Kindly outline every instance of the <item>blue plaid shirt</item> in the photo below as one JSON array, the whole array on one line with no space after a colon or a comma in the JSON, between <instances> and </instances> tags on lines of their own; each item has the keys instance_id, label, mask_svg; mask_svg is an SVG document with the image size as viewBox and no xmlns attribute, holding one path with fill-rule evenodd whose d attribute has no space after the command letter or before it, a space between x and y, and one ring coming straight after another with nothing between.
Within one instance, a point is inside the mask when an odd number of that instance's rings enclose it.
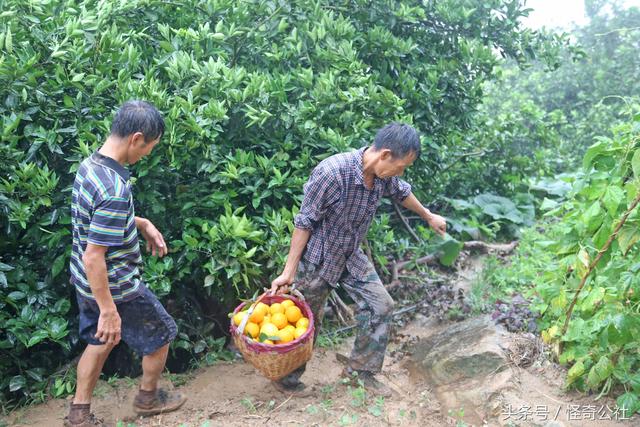
<instances>
[{"instance_id":1,"label":"blue plaid shirt","mask_svg":"<svg viewBox=\"0 0 640 427\"><path fill-rule=\"evenodd\" d=\"M304 187L304 197L299 214L294 219L295 228L310 230L311 234L303 256L306 261L320 266L319 275L331 284L336 284L346 267L351 275L358 280L364 280L369 271L369 261L359 245L364 239L382 197L391 197L401 203L411 192L411 185L397 177L380 179L376 177L372 189L365 188L363 172L363 155L368 146L355 151L334 155L322 161L313 171Z\"/></svg>"}]
</instances>

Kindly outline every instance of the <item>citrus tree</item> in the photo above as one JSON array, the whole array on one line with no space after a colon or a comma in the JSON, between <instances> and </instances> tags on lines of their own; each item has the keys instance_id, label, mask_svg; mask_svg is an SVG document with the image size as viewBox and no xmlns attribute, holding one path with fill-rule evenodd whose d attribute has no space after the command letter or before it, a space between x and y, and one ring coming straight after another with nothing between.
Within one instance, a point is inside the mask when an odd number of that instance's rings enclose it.
<instances>
[{"instance_id":1,"label":"citrus tree","mask_svg":"<svg viewBox=\"0 0 640 427\"><path fill-rule=\"evenodd\" d=\"M0 394L5 402L42 398L52 389L55 395L72 391L74 381L49 375L78 352L73 289L67 282L70 247L70 188L78 164L104 141L113 112L124 100L139 98L153 102L163 113L168 127L160 145L132 170L137 213L151 219L170 243L170 255L162 259L146 258L143 277L177 319L182 332L173 347L174 354L193 356L214 348L213 336L220 336L227 327L222 316L236 299L268 283L283 262L302 185L311 170L323 157L368 143L377 129L391 120L409 121L424 133L425 155L409 177L421 199L432 200L448 185L438 180L436 164L459 153L458 135L474 126L473 113L482 95L482 83L491 77L500 53L522 63L536 55L552 68L557 66L557 49L567 38L521 29L518 19L527 13L522 0L377 1L185 0L50 0L38 2L0 0L0 229ZM390 225L375 228L388 237ZM491 169L492 161L482 159L484 166Z\"/></svg>"}]
</instances>

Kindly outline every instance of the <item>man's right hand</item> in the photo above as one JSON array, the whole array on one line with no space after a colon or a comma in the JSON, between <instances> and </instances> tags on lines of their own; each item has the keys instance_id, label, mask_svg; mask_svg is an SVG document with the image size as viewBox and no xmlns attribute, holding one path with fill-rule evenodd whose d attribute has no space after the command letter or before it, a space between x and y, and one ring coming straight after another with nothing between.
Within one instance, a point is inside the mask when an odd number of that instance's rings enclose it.
<instances>
[{"instance_id":1,"label":"man's right hand","mask_svg":"<svg viewBox=\"0 0 640 427\"><path fill-rule=\"evenodd\" d=\"M114 346L118 344L121 338L121 319L115 307L113 310L109 310L101 311L99 317L97 328L97 332L94 336L103 343Z\"/></svg>"},{"instance_id":2,"label":"man's right hand","mask_svg":"<svg viewBox=\"0 0 640 427\"><path fill-rule=\"evenodd\" d=\"M270 293L271 295L282 294L286 293L288 290L290 285L294 282L295 274L291 275L283 272L282 274L272 281L271 286Z\"/></svg>"}]
</instances>

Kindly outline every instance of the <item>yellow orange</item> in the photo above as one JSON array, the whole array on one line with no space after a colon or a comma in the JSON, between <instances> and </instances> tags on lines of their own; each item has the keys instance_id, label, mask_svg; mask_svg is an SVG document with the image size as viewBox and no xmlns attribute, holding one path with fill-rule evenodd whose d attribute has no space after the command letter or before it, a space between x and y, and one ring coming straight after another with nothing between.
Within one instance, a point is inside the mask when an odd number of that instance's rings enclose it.
<instances>
[{"instance_id":1,"label":"yellow orange","mask_svg":"<svg viewBox=\"0 0 640 427\"><path fill-rule=\"evenodd\" d=\"M258 311L256 307L252 313L250 317L250 321L255 323L258 324L262 322L264 317L264 315L263 311Z\"/></svg>"},{"instance_id":2,"label":"yellow orange","mask_svg":"<svg viewBox=\"0 0 640 427\"><path fill-rule=\"evenodd\" d=\"M296 328L294 328L296 327L290 324L289 324L287 325L282 329L289 330L292 334L294 333Z\"/></svg>"},{"instance_id":3,"label":"yellow orange","mask_svg":"<svg viewBox=\"0 0 640 427\"><path fill-rule=\"evenodd\" d=\"M240 325L240 324L245 316L246 316L246 311L240 311L233 316L233 321L236 326Z\"/></svg>"},{"instance_id":4,"label":"yellow orange","mask_svg":"<svg viewBox=\"0 0 640 427\"><path fill-rule=\"evenodd\" d=\"M290 307L295 305L295 303L291 300L286 299L280 303L285 309L286 311L286 308Z\"/></svg>"},{"instance_id":5,"label":"yellow orange","mask_svg":"<svg viewBox=\"0 0 640 427\"><path fill-rule=\"evenodd\" d=\"M287 343L293 340L294 339L294 335L290 330L286 329L283 329L277 332L280 339L277 344L282 344Z\"/></svg>"},{"instance_id":6,"label":"yellow orange","mask_svg":"<svg viewBox=\"0 0 640 427\"><path fill-rule=\"evenodd\" d=\"M264 344L274 345L274 342L272 340L268 340L268 339L261 342Z\"/></svg>"},{"instance_id":7,"label":"yellow orange","mask_svg":"<svg viewBox=\"0 0 640 427\"><path fill-rule=\"evenodd\" d=\"M296 329L295 327L294 338L297 339L303 335L306 332L307 328L299 327L297 327Z\"/></svg>"},{"instance_id":8,"label":"yellow orange","mask_svg":"<svg viewBox=\"0 0 640 427\"><path fill-rule=\"evenodd\" d=\"M297 324L295 323L302 318L302 314L301 309L296 306L292 306L287 308L286 309L285 313L288 321L293 324Z\"/></svg>"},{"instance_id":9,"label":"yellow orange","mask_svg":"<svg viewBox=\"0 0 640 427\"><path fill-rule=\"evenodd\" d=\"M284 313L284 309L285 310L280 303L275 303L270 306L270 314L272 315L278 313Z\"/></svg>"},{"instance_id":10,"label":"yellow orange","mask_svg":"<svg viewBox=\"0 0 640 427\"><path fill-rule=\"evenodd\" d=\"M263 315L267 315L269 312L269 307L267 304L260 302L256 305L256 306L255 310L263 313Z\"/></svg>"},{"instance_id":11,"label":"yellow orange","mask_svg":"<svg viewBox=\"0 0 640 427\"><path fill-rule=\"evenodd\" d=\"M297 329L298 328L301 327L308 328L309 324L309 319L305 317L301 317L295 324Z\"/></svg>"},{"instance_id":12,"label":"yellow orange","mask_svg":"<svg viewBox=\"0 0 640 427\"><path fill-rule=\"evenodd\" d=\"M252 322L248 322L245 328L245 333L253 338L257 338L259 334L260 330L260 326L257 324Z\"/></svg>"},{"instance_id":13,"label":"yellow orange","mask_svg":"<svg viewBox=\"0 0 640 427\"><path fill-rule=\"evenodd\" d=\"M278 336L278 329L274 324L270 323L264 323L260 329L260 334L264 334L269 337Z\"/></svg>"},{"instance_id":14,"label":"yellow orange","mask_svg":"<svg viewBox=\"0 0 640 427\"><path fill-rule=\"evenodd\" d=\"M271 316L271 323L275 325L279 329L283 329L288 324L287 317L282 313L276 313Z\"/></svg>"}]
</instances>

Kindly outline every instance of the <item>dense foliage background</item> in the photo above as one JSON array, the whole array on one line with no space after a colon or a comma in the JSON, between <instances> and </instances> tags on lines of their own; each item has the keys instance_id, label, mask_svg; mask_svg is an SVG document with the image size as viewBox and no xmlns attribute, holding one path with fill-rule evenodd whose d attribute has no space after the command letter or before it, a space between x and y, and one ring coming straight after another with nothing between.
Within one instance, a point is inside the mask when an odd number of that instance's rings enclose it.
<instances>
[{"instance_id":1,"label":"dense foliage background","mask_svg":"<svg viewBox=\"0 0 640 427\"><path fill-rule=\"evenodd\" d=\"M4 407L73 391L74 379L68 363L83 349L78 341L74 292L68 281L70 187L78 164L106 138L113 111L125 100L139 98L151 101L164 113L168 131L150 157L132 167L137 213L152 220L170 243L171 253L162 260L145 256L144 278L178 321L181 333L172 347L169 367L182 370L191 359L215 359L222 348L226 314L237 300L268 284L282 265L287 252L292 223L308 173L323 157L369 143L378 128L394 119L411 123L423 133L423 156L407 174L417 196L429 206L449 215L452 233L456 239L517 237L522 226L533 225L535 209L555 207L565 199L570 184L550 178L555 174L572 170L595 135L606 135L614 120L630 121L627 104L610 95L638 94L638 29L618 30L638 21L638 9L600 9L601 2L590 2L591 24L574 32L578 44L569 44L567 35L528 31L518 21L528 12L522 0L367 1L159 0L41 1L0 0L0 333L0 400ZM406 236L391 205L384 205L369 234L373 255L382 274L393 259L430 252L437 243L416 243ZM425 227L416 228L425 241L432 235Z\"/></svg>"}]
</instances>

